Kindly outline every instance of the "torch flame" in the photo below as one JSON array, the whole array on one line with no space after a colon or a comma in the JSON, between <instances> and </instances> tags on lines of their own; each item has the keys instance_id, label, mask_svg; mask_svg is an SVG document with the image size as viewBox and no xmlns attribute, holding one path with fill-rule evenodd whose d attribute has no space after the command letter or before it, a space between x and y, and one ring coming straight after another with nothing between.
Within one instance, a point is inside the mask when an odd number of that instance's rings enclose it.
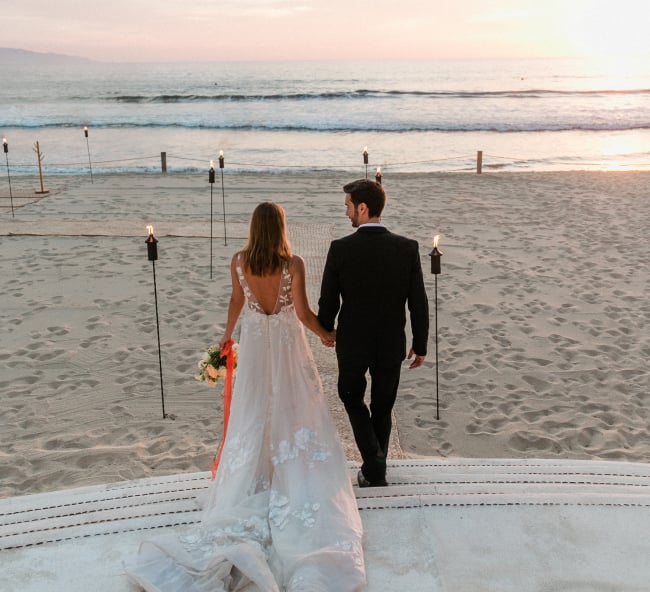
<instances>
[{"instance_id":1,"label":"torch flame","mask_svg":"<svg viewBox=\"0 0 650 592\"><path fill-rule=\"evenodd\" d=\"M221 158L225 155L224 154L223 150L220 150L219 155L220 159Z\"/></svg>"},{"instance_id":2,"label":"torch flame","mask_svg":"<svg viewBox=\"0 0 650 592\"><path fill-rule=\"evenodd\" d=\"M88 127L86 126L84 126L84 131L88 131Z\"/></svg>"},{"instance_id":3,"label":"torch flame","mask_svg":"<svg viewBox=\"0 0 650 592\"><path fill-rule=\"evenodd\" d=\"M368 148L369 147L365 146L363 152L363 154L367 154L368 152Z\"/></svg>"},{"instance_id":4,"label":"torch flame","mask_svg":"<svg viewBox=\"0 0 650 592\"><path fill-rule=\"evenodd\" d=\"M149 236L153 236L154 232L154 228L153 225L147 225L146 227L147 231L149 234Z\"/></svg>"},{"instance_id":5,"label":"torch flame","mask_svg":"<svg viewBox=\"0 0 650 592\"><path fill-rule=\"evenodd\" d=\"M438 243L439 241L440 235L435 235L433 238L433 247L436 248L438 247Z\"/></svg>"},{"instance_id":6,"label":"torch flame","mask_svg":"<svg viewBox=\"0 0 650 592\"><path fill-rule=\"evenodd\" d=\"M377 175L380 175L381 173L381 168L382 167L378 166L376 172Z\"/></svg>"},{"instance_id":7,"label":"torch flame","mask_svg":"<svg viewBox=\"0 0 650 592\"><path fill-rule=\"evenodd\" d=\"M4 136L2 140L3 145L6 145L7 144L7 140Z\"/></svg>"},{"instance_id":8,"label":"torch flame","mask_svg":"<svg viewBox=\"0 0 650 592\"><path fill-rule=\"evenodd\" d=\"M210 169L214 169L214 161L212 160L210 160Z\"/></svg>"}]
</instances>

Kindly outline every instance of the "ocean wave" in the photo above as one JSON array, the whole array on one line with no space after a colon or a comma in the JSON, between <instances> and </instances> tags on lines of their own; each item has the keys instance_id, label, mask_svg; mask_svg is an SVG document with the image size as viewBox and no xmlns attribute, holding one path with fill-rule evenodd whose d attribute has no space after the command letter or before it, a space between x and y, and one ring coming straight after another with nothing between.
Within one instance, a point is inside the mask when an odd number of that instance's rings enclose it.
<instances>
[{"instance_id":1,"label":"ocean wave","mask_svg":"<svg viewBox=\"0 0 650 592\"><path fill-rule=\"evenodd\" d=\"M186 103L209 102L248 102L281 101L343 100L358 99L395 99L403 97L424 97L446 99L516 98L525 99L564 96L574 96L579 97L616 95L614 96L635 95L650 95L650 89L636 89L559 90L547 89L484 91L444 90L437 91L413 90L383 90L361 89L346 91L339 91L304 93L300 92L292 93L244 94L230 93L198 94L118 95L101 97L101 100L120 103ZM73 97L73 100L96 100L96 97Z\"/></svg>"},{"instance_id":2,"label":"ocean wave","mask_svg":"<svg viewBox=\"0 0 650 592\"><path fill-rule=\"evenodd\" d=\"M391 133L443 132L448 133L479 132L509 133L518 132L609 131L630 131L650 129L650 121L608 121L561 122L545 121L517 122L504 121L496 122L446 122L416 123L384 122L380 124L334 123L291 124L281 123L239 123L219 122L213 123L197 122L125 121L95 122L91 124L94 129L169 129L276 132L293 132L338 133L342 132ZM64 129L81 127L81 122L48 122L44 121L14 122L0 120L0 128L27 129Z\"/></svg>"},{"instance_id":3,"label":"ocean wave","mask_svg":"<svg viewBox=\"0 0 650 592\"><path fill-rule=\"evenodd\" d=\"M351 91L346 92L300 93L242 94L175 94L145 95L122 95L103 97L104 101L123 103L186 103L209 102L236 102L285 101L301 101L313 99L327 100L334 99L344 99L365 98L376 94L371 91Z\"/></svg>"}]
</instances>

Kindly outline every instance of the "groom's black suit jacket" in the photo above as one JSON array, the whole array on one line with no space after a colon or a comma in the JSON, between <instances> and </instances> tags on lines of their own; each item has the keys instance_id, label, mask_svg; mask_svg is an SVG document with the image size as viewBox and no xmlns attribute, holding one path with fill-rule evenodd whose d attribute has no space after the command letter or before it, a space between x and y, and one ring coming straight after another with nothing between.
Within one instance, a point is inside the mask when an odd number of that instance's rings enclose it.
<instances>
[{"instance_id":1,"label":"groom's black suit jacket","mask_svg":"<svg viewBox=\"0 0 650 592\"><path fill-rule=\"evenodd\" d=\"M355 233L331 243L326 262L322 281L318 317L322 325L329 330L333 330L338 313L336 348L338 356L360 357L390 364L401 362L406 356L406 305L409 310L413 337L412 348L417 355L426 355L429 320L427 296L424 285L418 245L416 241L392 233L382 226L360 227Z\"/></svg>"}]
</instances>

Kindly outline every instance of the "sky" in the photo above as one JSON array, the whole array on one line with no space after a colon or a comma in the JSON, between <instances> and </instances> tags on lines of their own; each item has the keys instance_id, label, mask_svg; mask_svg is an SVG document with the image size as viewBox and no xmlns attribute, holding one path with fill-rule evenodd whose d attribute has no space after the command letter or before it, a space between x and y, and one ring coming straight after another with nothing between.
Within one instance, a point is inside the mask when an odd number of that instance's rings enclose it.
<instances>
[{"instance_id":1,"label":"sky","mask_svg":"<svg viewBox=\"0 0 650 592\"><path fill-rule=\"evenodd\" d=\"M0 0L0 46L42 52L68 54L107 62L363 59L392 59L586 57L650 56L650 0L373 0L79 0Z\"/></svg>"}]
</instances>

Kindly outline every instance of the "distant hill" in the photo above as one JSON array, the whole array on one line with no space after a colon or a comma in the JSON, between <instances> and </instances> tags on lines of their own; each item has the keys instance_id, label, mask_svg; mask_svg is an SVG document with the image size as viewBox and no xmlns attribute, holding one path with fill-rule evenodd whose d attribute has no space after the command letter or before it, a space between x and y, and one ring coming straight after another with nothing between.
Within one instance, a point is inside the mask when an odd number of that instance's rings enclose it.
<instances>
[{"instance_id":1,"label":"distant hill","mask_svg":"<svg viewBox=\"0 0 650 592\"><path fill-rule=\"evenodd\" d=\"M60 64L91 63L94 61L84 58L60 54L35 52L21 49L9 48L0 48L0 65L17 65Z\"/></svg>"}]
</instances>

